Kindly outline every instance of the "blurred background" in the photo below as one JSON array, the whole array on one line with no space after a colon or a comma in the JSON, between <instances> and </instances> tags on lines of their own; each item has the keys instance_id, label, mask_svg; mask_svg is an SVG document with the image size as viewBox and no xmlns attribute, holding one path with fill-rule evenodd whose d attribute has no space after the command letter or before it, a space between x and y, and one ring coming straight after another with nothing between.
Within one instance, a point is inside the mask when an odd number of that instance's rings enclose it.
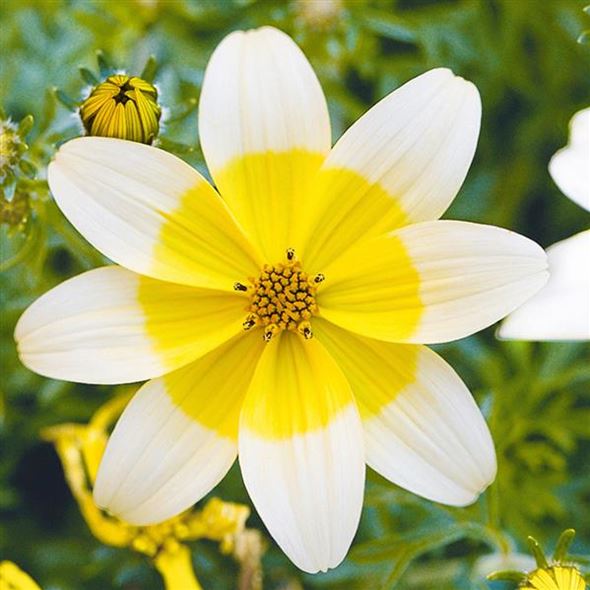
<instances>
[{"instance_id":1,"label":"blurred background","mask_svg":"<svg viewBox=\"0 0 590 590\"><path fill-rule=\"evenodd\" d=\"M45 182L45 168L59 142L83 134L74 104L89 94L89 82L110 66L139 76L152 54L163 113L159 144L207 173L198 143L196 107L205 66L214 47L229 31L271 24L292 35L310 59L327 95L335 138L375 102L413 76L442 65L477 84L483 99L482 131L476 157L463 188L445 217L496 224L520 232L546 246L589 227L589 215L559 192L546 170L550 156L567 142L568 122L575 111L590 105L590 44L576 41L590 25L583 2L575 0L228 0L206 1L123 0L106 2L74 0L5 0L0 3L1 43L0 105L13 122L34 115L21 165L2 185L1 265L0 516L0 557L15 561L48 590L159 589L163 583L146 558L130 550L107 547L92 536L71 494L54 447L39 436L45 427L66 422L86 423L97 408L125 388L81 385L44 379L25 369L18 361L12 334L17 317L31 301L66 278L105 262L76 232L53 204ZM349 556L337 570L317 576L302 575L270 541L263 561L265 589L504 589L512 586L484 580L498 553L526 552L526 536L533 535L549 549L567 526L578 530L572 551L585 564L590 550L590 356L584 344L498 342L492 327L478 335L437 348L468 384L488 420L497 446L499 470L496 482L474 506L456 510L419 499L369 472L361 526ZM196 572L205 589L236 589L237 564L210 540L190 544ZM223 500L250 503L236 466L213 492ZM255 512L247 524L267 534Z\"/></svg>"}]
</instances>

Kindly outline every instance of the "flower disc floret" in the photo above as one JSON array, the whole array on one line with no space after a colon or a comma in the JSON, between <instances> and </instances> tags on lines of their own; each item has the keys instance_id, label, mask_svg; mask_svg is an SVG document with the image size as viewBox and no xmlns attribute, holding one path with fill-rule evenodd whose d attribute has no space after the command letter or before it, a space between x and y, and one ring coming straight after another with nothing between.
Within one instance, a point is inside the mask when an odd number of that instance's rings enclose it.
<instances>
[{"instance_id":1,"label":"flower disc floret","mask_svg":"<svg viewBox=\"0 0 590 590\"><path fill-rule=\"evenodd\" d=\"M273 265L268 264L264 266L258 278L250 278L251 287L236 282L234 288L238 291L246 291L250 296L250 303L247 309L249 313L243 324L245 331L257 326L264 327L264 339L269 342L274 335L284 330L290 330L300 334L308 340L313 335L310 322L311 317L319 311L315 298L318 285L323 281L324 277L320 273L312 277L302 270L301 262L295 258L295 253L293 249L287 249L286 261Z\"/></svg>"}]
</instances>

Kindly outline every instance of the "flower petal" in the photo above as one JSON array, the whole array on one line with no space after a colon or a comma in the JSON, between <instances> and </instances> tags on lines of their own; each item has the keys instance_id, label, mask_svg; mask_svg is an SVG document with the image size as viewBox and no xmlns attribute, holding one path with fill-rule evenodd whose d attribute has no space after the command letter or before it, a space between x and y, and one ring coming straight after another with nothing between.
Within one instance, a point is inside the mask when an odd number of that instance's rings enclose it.
<instances>
[{"instance_id":1,"label":"flower petal","mask_svg":"<svg viewBox=\"0 0 590 590\"><path fill-rule=\"evenodd\" d=\"M237 451L237 433L240 408L264 344L257 334L240 335L191 364L161 378L149 382L138 391L120 418L108 443L97 477L94 493L96 503L128 522L138 525L152 524L174 516L192 505L212 489L223 477L234 462Z\"/></svg>"},{"instance_id":2,"label":"flower petal","mask_svg":"<svg viewBox=\"0 0 590 590\"><path fill-rule=\"evenodd\" d=\"M570 135L568 145L555 153L549 164L549 171L554 181L563 193L580 206L590 211L590 107L575 113L570 122Z\"/></svg>"},{"instance_id":3,"label":"flower petal","mask_svg":"<svg viewBox=\"0 0 590 590\"><path fill-rule=\"evenodd\" d=\"M177 157L159 149L138 143L103 137L83 137L68 142L60 148L48 170L48 182L58 205L68 219L89 242L112 260L136 272L159 279L188 285L231 290L235 281L257 273L259 261L222 201L211 186L193 169Z\"/></svg>"},{"instance_id":4,"label":"flower petal","mask_svg":"<svg viewBox=\"0 0 590 590\"><path fill-rule=\"evenodd\" d=\"M319 270L361 238L381 234L410 223L437 219L447 208L463 183L474 155L480 128L481 104L477 87L446 69L440 68L428 72L410 81L383 99L352 126L336 144L324 164L317 181L319 193L313 201L318 209L317 224L311 227L310 242L305 249L306 265Z\"/></svg>"},{"instance_id":5,"label":"flower petal","mask_svg":"<svg viewBox=\"0 0 590 590\"><path fill-rule=\"evenodd\" d=\"M536 243L518 234L496 227L456 221L433 221L412 225L358 244L324 271L326 279L316 297L322 316L340 326L369 337L395 342L431 343L448 341L467 336L486 327L505 316L538 291L548 278L546 255Z\"/></svg>"},{"instance_id":6,"label":"flower petal","mask_svg":"<svg viewBox=\"0 0 590 590\"><path fill-rule=\"evenodd\" d=\"M590 340L590 229L553 245L547 249L550 277L546 285L535 295L505 319L498 331L498 337L505 339L536 340Z\"/></svg>"},{"instance_id":7,"label":"flower petal","mask_svg":"<svg viewBox=\"0 0 590 590\"><path fill-rule=\"evenodd\" d=\"M390 481L428 499L447 504L460 506L472 503L495 478L496 462L494 447L488 428L470 393L454 370L439 356L424 346L392 344L355 335L324 320L316 320L314 324L314 332L339 365L351 385L362 416L365 430L367 463Z\"/></svg>"},{"instance_id":8,"label":"flower petal","mask_svg":"<svg viewBox=\"0 0 590 590\"><path fill-rule=\"evenodd\" d=\"M30 369L48 377L86 383L117 383L132 382L158 376L186 364L219 345L240 331L244 313L244 299L236 294L182 286L143 277L120 267L112 266L92 270L64 282L39 298L24 312L16 326L15 335L21 360Z\"/></svg>"},{"instance_id":9,"label":"flower petal","mask_svg":"<svg viewBox=\"0 0 590 590\"><path fill-rule=\"evenodd\" d=\"M360 418L348 384L335 362L317 340L306 341L292 333L284 333L265 348L242 409L239 436L239 457L243 478L255 506L273 538L296 565L303 570L312 573L335 567L343 560L355 534L361 513L364 484L364 462L363 437Z\"/></svg>"},{"instance_id":10,"label":"flower petal","mask_svg":"<svg viewBox=\"0 0 590 590\"><path fill-rule=\"evenodd\" d=\"M247 233L260 247L267 260L273 262L282 259L286 248L296 246L297 222L304 222L300 211L305 209L305 200L311 193L314 175L330 148L331 141L329 117L322 89L309 63L299 48L287 35L271 26L245 32L236 31L225 38L213 53L206 71L200 100L199 127L203 152L218 189Z\"/></svg>"}]
</instances>

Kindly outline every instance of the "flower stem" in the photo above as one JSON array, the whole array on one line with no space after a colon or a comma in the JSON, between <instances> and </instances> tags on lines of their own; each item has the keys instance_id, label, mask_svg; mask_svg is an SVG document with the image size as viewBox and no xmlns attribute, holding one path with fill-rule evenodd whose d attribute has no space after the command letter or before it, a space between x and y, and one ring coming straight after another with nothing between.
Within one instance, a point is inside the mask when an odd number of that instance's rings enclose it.
<instances>
[{"instance_id":1,"label":"flower stem","mask_svg":"<svg viewBox=\"0 0 590 590\"><path fill-rule=\"evenodd\" d=\"M191 554L188 547L179 544L173 551L162 550L154 559L154 565L161 575L163 579L166 590L202 590L194 572L191 558Z\"/></svg>"}]
</instances>

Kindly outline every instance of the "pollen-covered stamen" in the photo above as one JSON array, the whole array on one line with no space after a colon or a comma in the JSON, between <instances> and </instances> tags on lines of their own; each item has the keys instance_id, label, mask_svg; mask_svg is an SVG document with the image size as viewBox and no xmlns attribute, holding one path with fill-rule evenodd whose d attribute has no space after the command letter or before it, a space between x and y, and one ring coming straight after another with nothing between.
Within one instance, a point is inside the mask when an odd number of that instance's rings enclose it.
<instances>
[{"instance_id":1,"label":"pollen-covered stamen","mask_svg":"<svg viewBox=\"0 0 590 590\"><path fill-rule=\"evenodd\" d=\"M257 323L257 316L254 314L249 314L246 319L243 323L244 330L249 330L254 327Z\"/></svg>"},{"instance_id":2,"label":"pollen-covered stamen","mask_svg":"<svg viewBox=\"0 0 590 590\"><path fill-rule=\"evenodd\" d=\"M298 326L298 331L305 339L309 339L312 338L313 334L310 322L304 321L306 322L301 322Z\"/></svg>"},{"instance_id":3,"label":"pollen-covered stamen","mask_svg":"<svg viewBox=\"0 0 590 590\"><path fill-rule=\"evenodd\" d=\"M307 340L313 336L310 319L318 310L315 298L317 286L323 279L323 275L310 276L302 270L301 264L296 258L295 251L291 248L286 251L286 261L275 265L265 265L259 277L251 280L252 285L247 287L241 283L235 283L234 288L240 291L247 291L250 295L250 303L247 309L249 314L243 324L245 330L249 330L255 326L263 327L263 336L266 341L270 341L274 336L283 330L290 330L299 334Z\"/></svg>"}]
</instances>

